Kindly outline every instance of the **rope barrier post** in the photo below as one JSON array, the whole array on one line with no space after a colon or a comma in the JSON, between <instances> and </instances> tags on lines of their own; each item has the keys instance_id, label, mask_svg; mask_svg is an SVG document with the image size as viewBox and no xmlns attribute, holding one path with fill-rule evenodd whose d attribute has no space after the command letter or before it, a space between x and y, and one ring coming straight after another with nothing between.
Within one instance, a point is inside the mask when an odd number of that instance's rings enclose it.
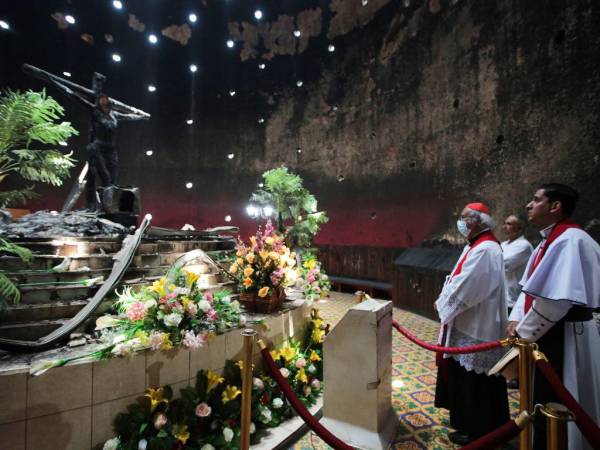
<instances>
[{"instance_id":1,"label":"rope barrier post","mask_svg":"<svg viewBox=\"0 0 600 450\"><path fill-rule=\"evenodd\" d=\"M533 407L533 359L532 355L533 345L529 342L522 339L517 339L515 343L519 349L519 377L520 399L520 411L531 411ZM520 434L520 439L519 450L531 450L533 441L533 427L529 423Z\"/></svg>"},{"instance_id":2,"label":"rope barrier post","mask_svg":"<svg viewBox=\"0 0 600 450\"><path fill-rule=\"evenodd\" d=\"M253 366L252 362L254 339L257 333L252 329L244 329L241 333L243 340L243 359L242 382L242 393L240 443L240 450L248 450L250 445L251 402L252 396L252 372Z\"/></svg>"},{"instance_id":3,"label":"rope barrier post","mask_svg":"<svg viewBox=\"0 0 600 450\"><path fill-rule=\"evenodd\" d=\"M567 422L574 420L574 414L567 408L563 405L558 403L548 403L539 410L546 416L547 430L547 450L568 450Z\"/></svg>"}]
</instances>

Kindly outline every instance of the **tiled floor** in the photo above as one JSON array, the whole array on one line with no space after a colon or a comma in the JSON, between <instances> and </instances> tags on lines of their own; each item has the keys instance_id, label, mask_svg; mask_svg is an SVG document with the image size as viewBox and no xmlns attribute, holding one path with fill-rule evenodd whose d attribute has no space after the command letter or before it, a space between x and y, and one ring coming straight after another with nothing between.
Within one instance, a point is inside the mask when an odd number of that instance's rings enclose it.
<instances>
[{"instance_id":1,"label":"tiled floor","mask_svg":"<svg viewBox=\"0 0 600 450\"><path fill-rule=\"evenodd\" d=\"M397 436L390 447L394 449L423 449L442 450L460 448L455 446L447 439L447 433L453 430L448 428L448 414L446 410L439 410L433 407L436 378L436 367L433 353L422 349L404 338L394 330L393 337L392 373L393 381L392 402L398 416L400 424ZM439 323L394 307L394 319L410 330L420 338L433 343L438 337ZM331 298L317 302L314 305L321 310L322 316L334 326L355 301L354 296L348 294L332 293ZM322 450L331 448L312 433L308 433L289 450ZM518 392L510 391L509 401L513 413L518 407Z\"/></svg>"}]
</instances>

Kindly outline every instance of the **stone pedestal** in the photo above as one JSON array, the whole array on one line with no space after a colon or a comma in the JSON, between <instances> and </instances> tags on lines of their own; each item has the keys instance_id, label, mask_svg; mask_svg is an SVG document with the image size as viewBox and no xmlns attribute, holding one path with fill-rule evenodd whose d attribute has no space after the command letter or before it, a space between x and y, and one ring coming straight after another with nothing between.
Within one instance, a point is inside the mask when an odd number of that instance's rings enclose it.
<instances>
[{"instance_id":1,"label":"stone pedestal","mask_svg":"<svg viewBox=\"0 0 600 450\"><path fill-rule=\"evenodd\" d=\"M395 434L398 421L391 404L392 302L369 299L351 308L328 336L324 344L324 379L323 418L320 422L339 438L351 445L362 449L373 450L387 449Z\"/></svg>"}]
</instances>

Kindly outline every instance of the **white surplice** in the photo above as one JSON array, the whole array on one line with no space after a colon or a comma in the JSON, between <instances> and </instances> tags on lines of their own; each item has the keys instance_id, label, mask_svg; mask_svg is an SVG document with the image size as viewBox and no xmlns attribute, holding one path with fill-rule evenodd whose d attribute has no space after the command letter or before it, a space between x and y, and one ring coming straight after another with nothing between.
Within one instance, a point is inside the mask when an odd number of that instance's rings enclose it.
<instances>
[{"instance_id":1,"label":"white surplice","mask_svg":"<svg viewBox=\"0 0 600 450\"><path fill-rule=\"evenodd\" d=\"M500 245L492 241L484 241L472 249L464 262L460 274L453 276L449 275L439 296L435 303L442 325L447 325L446 339L441 345L450 346L460 346L473 345L504 338L507 321L506 293L502 252ZM486 373L505 352L504 348L496 350L465 355L451 355L465 369L479 373ZM471 248L467 245L458 261L461 261L466 252ZM452 272L456 271L456 265Z\"/></svg>"},{"instance_id":2,"label":"white surplice","mask_svg":"<svg viewBox=\"0 0 600 450\"><path fill-rule=\"evenodd\" d=\"M508 320L519 321L517 332L524 339L535 341L545 334L552 325L566 315L569 309L574 305L595 308L600 307L600 246L586 233L579 229L571 228L562 233L548 248L531 277L526 276L540 247L548 236L552 226L542 231L543 240L530 258L522 280L523 290ZM600 336L596 323L592 320L584 322L565 322L564 332L563 381L565 386L597 424L600 420ZM574 423L569 423L569 450L592 449L591 445L583 437ZM525 293L534 296L534 303L528 313L524 315Z\"/></svg>"},{"instance_id":3,"label":"white surplice","mask_svg":"<svg viewBox=\"0 0 600 450\"><path fill-rule=\"evenodd\" d=\"M519 283L522 277L529 258L533 251L533 247L529 241L522 235L512 241L505 241L501 243L503 254L507 294L507 304L509 308L513 307L520 293L521 288Z\"/></svg>"}]
</instances>

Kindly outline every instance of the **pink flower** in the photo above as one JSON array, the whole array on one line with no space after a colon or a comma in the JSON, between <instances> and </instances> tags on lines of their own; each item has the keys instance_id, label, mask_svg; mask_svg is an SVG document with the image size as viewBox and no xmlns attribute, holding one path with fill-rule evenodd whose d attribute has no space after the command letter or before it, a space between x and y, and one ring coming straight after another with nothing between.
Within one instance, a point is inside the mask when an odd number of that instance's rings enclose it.
<instances>
[{"instance_id":1,"label":"pink flower","mask_svg":"<svg viewBox=\"0 0 600 450\"><path fill-rule=\"evenodd\" d=\"M217 316L218 315L216 310L214 309L210 309L206 314L210 320L216 320Z\"/></svg>"},{"instance_id":2,"label":"pink flower","mask_svg":"<svg viewBox=\"0 0 600 450\"><path fill-rule=\"evenodd\" d=\"M280 368L280 372L281 374L284 378L288 378L290 374L289 370L288 369L284 367L285 368Z\"/></svg>"},{"instance_id":3,"label":"pink flower","mask_svg":"<svg viewBox=\"0 0 600 450\"><path fill-rule=\"evenodd\" d=\"M206 292L205 294L204 292L204 297L208 302L212 303L214 300L213 294L210 292Z\"/></svg>"},{"instance_id":4,"label":"pink flower","mask_svg":"<svg viewBox=\"0 0 600 450\"><path fill-rule=\"evenodd\" d=\"M146 315L146 306L140 302L136 302L129 306L126 312L126 316L127 316L129 320L134 321L143 320Z\"/></svg>"},{"instance_id":5,"label":"pink flower","mask_svg":"<svg viewBox=\"0 0 600 450\"><path fill-rule=\"evenodd\" d=\"M319 390L320 388L320 382L317 378L313 379L311 383L310 382L311 387L315 389L315 390Z\"/></svg>"},{"instance_id":6,"label":"pink flower","mask_svg":"<svg viewBox=\"0 0 600 450\"><path fill-rule=\"evenodd\" d=\"M212 408L206 403L204 402L197 404L195 412L196 416L201 417L207 417L211 414Z\"/></svg>"},{"instance_id":7,"label":"pink flower","mask_svg":"<svg viewBox=\"0 0 600 450\"><path fill-rule=\"evenodd\" d=\"M274 228L271 221L269 220L268 220L265 226L265 230L264 235L267 236L272 236L274 233Z\"/></svg>"},{"instance_id":8,"label":"pink flower","mask_svg":"<svg viewBox=\"0 0 600 450\"><path fill-rule=\"evenodd\" d=\"M167 422L167 418L165 414L164 413L160 413L155 416L154 423L154 427L158 430L160 430Z\"/></svg>"},{"instance_id":9,"label":"pink flower","mask_svg":"<svg viewBox=\"0 0 600 450\"><path fill-rule=\"evenodd\" d=\"M200 335L195 335L193 331L191 329L185 333L184 339L182 341L183 347L191 349L196 349L202 346L205 341L204 336Z\"/></svg>"},{"instance_id":10,"label":"pink flower","mask_svg":"<svg viewBox=\"0 0 600 450\"><path fill-rule=\"evenodd\" d=\"M296 362L295 366L299 369L305 366L306 364L306 360L303 358L299 358Z\"/></svg>"}]
</instances>

